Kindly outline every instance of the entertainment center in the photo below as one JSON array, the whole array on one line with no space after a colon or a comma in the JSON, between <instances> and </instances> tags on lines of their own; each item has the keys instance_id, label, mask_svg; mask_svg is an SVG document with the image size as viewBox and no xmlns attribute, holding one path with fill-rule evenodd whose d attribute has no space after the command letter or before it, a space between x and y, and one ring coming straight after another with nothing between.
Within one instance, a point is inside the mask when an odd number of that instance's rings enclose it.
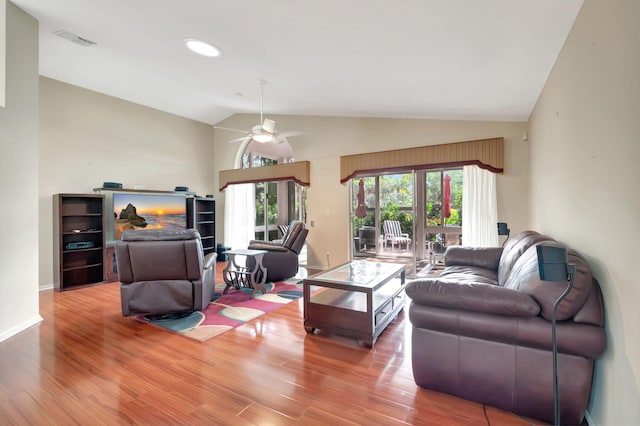
<instances>
[{"instance_id":1,"label":"entertainment center","mask_svg":"<svg viewBox=\"0 0 640 426\"><path fill-rule=\"evenodd\" d=\"M194 192L132 189L102 187L93 189L94 194L57 194L53 195L54 221L54 289L61 291L118 280L115 258L115 245L124 230L133 229L179 229L192 228L198 230L201 236L205 256L216 249L215 228L215 200L211 197L199 197Z\"/></svg>"}]
</instances>

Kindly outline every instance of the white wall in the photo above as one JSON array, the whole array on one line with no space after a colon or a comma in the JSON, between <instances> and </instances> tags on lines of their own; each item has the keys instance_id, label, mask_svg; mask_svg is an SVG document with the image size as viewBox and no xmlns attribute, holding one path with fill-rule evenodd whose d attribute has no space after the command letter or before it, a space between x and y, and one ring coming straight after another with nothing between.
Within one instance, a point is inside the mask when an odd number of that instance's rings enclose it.
<instances>
[{"instance_id":1,"label":"white wall","mask_svg":"<svg viewBox=\"0 0 640 426\"><path fill-rule=\"evenodd\" d=\"M8 1L6 7L6 106L0 114L0 192L2 199L0 214L0 269L3 273L0 282L0 341L40 321L38 291L38 101L38 22Z\"/></svg>"},{"instance_id":2,"label":"white wall","mask_svg":"<svg viewBox=\"0 0 640 426\"><path fill-rule=\"evenodd\" d=\"M530 119L531 167L531 219L533 228L561 240L585 255L602 287L605 303L608 348L603 358L597 362L594 386L589 412L590 425L640 425L640 387L640 284L636 267L640 229L640 199L637 194L640 181L640 48L640 2L633 0L587 0L572 30Z\"/></svg>"},{"instance_id":3,"label":"white wall","mask_svg":"<svg viewBox=\"0 0 640 426\"><path fill-rule=\"evenodd\" d=\"M6 100L6 32L6 0L0 0L0 107L4 107Z\"/></svg>"},{"instance_id":4,"label":"white wall","mask_svg":"<svg viewBox=\"0 0 640 426\"><path fill-rule=\"evenodd\" d=\"M311 184L308 190L308 225L314 221L308 237L308 262L310 266L327 267L326 253L330 254L331 266L348 261L351 241L349 231L349 201L347 185L340 184L340 156L344 155L496 137L505 137L505 173L498 176L498 220L508 222L513 233L528 228L528 142L521 140L526 128L526 123L516 122L494 122L426 120L286 116L268 116L276 121L277 130L303 130L305 135L289 138L296 160L309 160L311 164ZM239 135L232 132L214 129L215 153L214 166L216 170L232 169L238 144L226 143ZM242 129L249 129L259 121L258 115L238 114L220 123L220 126ZM222 218L224 213L224 194L217 194L217 214ZM217 234L222 237L223 229L219 220Z\"/></svg>"},{"instance_id":5,"label":"white wall","mask_svg":"<svg viewBox=\"0 0 640 426\"><path fill-rule=\"evenodd\" d=\"M93 188L100 187L106 181L122 183L126 189L144 185L145 189L172 190L177 186L185 186L199 195L214 193L213 142L213 131L210 125L177 116L47 78L40 77L40 145L39 218L40 286L46 288L53 285L53 224L52 195L56 193L93 193Z\"/></svg>"}]
</instances>

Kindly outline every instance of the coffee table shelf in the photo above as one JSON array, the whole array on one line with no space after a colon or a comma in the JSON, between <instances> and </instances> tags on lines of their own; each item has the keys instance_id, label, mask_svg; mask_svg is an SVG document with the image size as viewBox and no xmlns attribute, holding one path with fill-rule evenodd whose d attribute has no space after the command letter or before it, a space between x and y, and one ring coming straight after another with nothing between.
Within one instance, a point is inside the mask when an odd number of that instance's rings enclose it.
<instances>
[{"instance_id":1,"label":"coffee table shelf","mask_svg":"<svg viewBox=\"0 0 640 426\"><path fill-rule=\"evenodd\" d=\"M353 337L367 346L372 347L379 336L403 308L405 300L405 266L400 264L354 261L303 280L304 286L305 330L311 334L317 329L326 330Z\"/></svg>"}]
</instances>

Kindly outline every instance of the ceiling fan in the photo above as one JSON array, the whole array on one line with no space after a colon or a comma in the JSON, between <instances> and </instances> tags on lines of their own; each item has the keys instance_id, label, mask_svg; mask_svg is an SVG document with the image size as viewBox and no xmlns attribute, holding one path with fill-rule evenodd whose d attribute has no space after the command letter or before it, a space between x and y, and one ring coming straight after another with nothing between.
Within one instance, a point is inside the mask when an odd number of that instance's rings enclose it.
<instances>
[{"instance_id":1,"label":"ceiling fan","mask_svg":"<svg viewBox=\"0 0 640 426\"><path fill-rule=\"evenodd\" d=\"M250 131L224 127L214 126L215 129L220 129L245 133L245 136L230 140L229 143L243 142L252 139L259 143L277 143L279 144L287 141L287 137L300 135L304 133L297 131L293 131L277 132L275 129L275 121L263 117L263 87L266 81L260 78L260 124L253 126Z\"/></svg>"}]
</instances>

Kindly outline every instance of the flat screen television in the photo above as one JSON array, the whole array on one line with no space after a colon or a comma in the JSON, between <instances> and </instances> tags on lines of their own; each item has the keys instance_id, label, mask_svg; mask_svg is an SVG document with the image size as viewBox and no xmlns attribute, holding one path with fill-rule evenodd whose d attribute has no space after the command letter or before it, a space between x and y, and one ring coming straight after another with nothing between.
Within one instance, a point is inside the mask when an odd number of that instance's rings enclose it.
<instances>
[{"instance_id":1,"label":"flat screen television","mask_svg":"<svg viewBox=\"0 0 640 426\"><path fill-rule=\"evenodd\" d=\"M121 239L122 232L129 229L141 229L145 230L158 229L180 230L187 228L186 199L183 194L170 195L166 194L114 192L112 196L113 218L112 225L114 241Z\"/></svg>"}]
</instances>

